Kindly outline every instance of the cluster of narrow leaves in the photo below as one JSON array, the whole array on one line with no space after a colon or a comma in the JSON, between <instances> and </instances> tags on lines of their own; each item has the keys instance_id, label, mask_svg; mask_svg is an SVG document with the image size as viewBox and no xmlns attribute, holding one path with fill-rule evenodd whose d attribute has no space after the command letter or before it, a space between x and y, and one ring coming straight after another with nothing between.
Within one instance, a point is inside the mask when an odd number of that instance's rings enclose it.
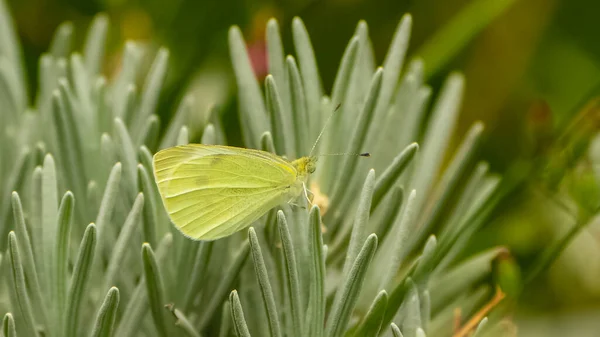
<instances>
[{"instance_id":1,"label":"cluster of narrow leaves","mask_svg":"<svg viewBox=\"0 0 600 337\"><path fill-rule=\"evenodd\" d=\"M450 75L429 114L430 87L423 83L423 64L417 59L402 69L411 26L410 15L401 20L382 68L376 68L365 22L360 22L342 58L331 96L324 95L309 37L301 19L294 19L292 29L297 58L284 55L277 21L269 21L266 32L270 73L263 93L252 70L239 28L232 27L229 37L231 56L239 90L240 118L245 145L293 158L306 154L336 105L341 104L317 149L317 153L371 151L372 158L322 157L310 185L321 206L281 205L244 232L211 243L187 240L170 224L153 181L151 156L157 149L189 142L189 131L185 125L193 106L185 98L166 129L154 113L167 67L168 52L160 49L147 73L143 73L144 50L131 42L124 47L121 72L109 82L101 73L108 19L99 15L91 25L82 52L72 52L73 28L68 22L59 28L49 51L39 61L39 84L34 105L29 103L19 46L4 4L0 0L0 115L2 122L0 201L1 266L0 309L4 315L3 336L237 336L451 336L455 308L461 308L465 321L493 296L494 288L487 282L494 258L504 250L497 248L463 259L461 253L501 197L498 188L499 178L488 173L487 164L473 162L483 127L478 123L471 128L454 154L448 148L459 109L463 85L461 74ZM216 121L205 126L200 141L206 144L225 143Z\"/></svg>"}]
</instances>

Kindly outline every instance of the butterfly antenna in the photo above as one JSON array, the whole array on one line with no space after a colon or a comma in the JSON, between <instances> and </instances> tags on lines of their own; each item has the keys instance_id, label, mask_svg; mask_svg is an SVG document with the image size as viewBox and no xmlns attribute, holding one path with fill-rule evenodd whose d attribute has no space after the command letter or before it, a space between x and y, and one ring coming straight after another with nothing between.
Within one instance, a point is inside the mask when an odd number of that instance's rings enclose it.
<instances>
[{"instance_id":1,"label":"butterfly antenna","mask_svg":"<svg viewBox=\"0 0 600 337\"><path fill-rule=\"evenodd\" d=\"M363 152L365 153L338 153L326 154L322 154L318 155L318 157L325 156L356 156L365 157L369 157L372 155L368 152Z\"/></svg>"},{"instance_id":2,"label":"butterfly antenna","mask_svg":"<svg viewBox=\"0 0 600 337\"><path fill-rule=\"evenodd\" d=\"M331 114L329 116L325 122L325 123L314 143L309 154L309 157L312 156L312 155L322 136L331 119L336 112L337 111L338 111L341 105L341 103L339 103L335 108Z\"/></svg>"}]
</instances>

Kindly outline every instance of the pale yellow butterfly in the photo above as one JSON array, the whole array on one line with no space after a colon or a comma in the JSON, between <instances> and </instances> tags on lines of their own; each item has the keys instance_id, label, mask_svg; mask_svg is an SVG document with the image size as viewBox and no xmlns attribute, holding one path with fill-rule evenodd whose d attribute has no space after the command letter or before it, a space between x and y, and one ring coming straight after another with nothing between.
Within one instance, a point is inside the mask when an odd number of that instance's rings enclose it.
<instances>
[{"instance_id":1,"label":"pale yellow butterfly","mask_svg":"<svg viewBox=\"0 0 600 337\"><path fill-rule=\"evenodd\" d=\"M306 197L306 182L310 174L315 172L317 157L311 155L290 161L269 152L243 148L215 145L188 144L165 149L155 154L153 161L155 179L164 205L173 223L184 235L197 240L215 240L232 234L247 227L275 206L295 199L304 191ZM322 130L312 149L312 153L322 134ZM357 155L368 156L368 152Z\"/></svg>"}]
</instances>

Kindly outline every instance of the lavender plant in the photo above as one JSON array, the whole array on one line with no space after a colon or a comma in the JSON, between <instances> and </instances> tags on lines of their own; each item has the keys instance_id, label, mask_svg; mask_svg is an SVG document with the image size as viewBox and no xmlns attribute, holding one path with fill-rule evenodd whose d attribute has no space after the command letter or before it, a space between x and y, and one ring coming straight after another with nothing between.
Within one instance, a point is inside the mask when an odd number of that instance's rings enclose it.
<instances>
[{"instance_id":1,"label":"lavender plant","mask_svg":"<svg viewBox=\"0 0 600 337\"><path fill-rule=\"evenodd\" d=\"M502 195L500 181L476 155L484 127L475 122L454 152L449 145L460 108L465 79L458 72L450 75L435 99L423 77L424 65L418 58L405 65L412 18L407 14L400 21L382 66L376 66L366 23L360 22L342 57L332 92L324 92L308 32L298 17L292 23L295 57L284 52L277 21L270 20L266 32L269 67L263 90L252 69L239 27L229 29L229 47L238 88L239 116L244 145L291 158L306 155L334 108L339 105L318 148L318 153L371 151L372 158L322 157L309 188L315 192L315 205L280 205L248 230L214 242L192 241L182 236L169 222L152 177L151 155L158 149L189 142L192 133L187 124L195 111L190 99L184 98L167 126L155 115L170 52L159 49L149 70L142 67L146 50L133 41L125 45L120 73L108 80L101 71L109 21L103 14L94 19L81 50L72 50L73 28L67 23L59 27L49 51L39 59L39 83L34 104L30 103L19 44L4 2L0 2L0 102L2 122L0 176L0 248L1 254L0 311L5 312L2 336L267 336L451 336L455 308L461 308L465 322L497 293L489 279L494 259L506 250L500 247L463 258L468 240L485 222ZM217 114L201 127L201 144L226 144ZM494 327L498 320L484 319L478 326ZM484 334L486 329L470 328L462 330Z\"/></svg>"}]
</instances>

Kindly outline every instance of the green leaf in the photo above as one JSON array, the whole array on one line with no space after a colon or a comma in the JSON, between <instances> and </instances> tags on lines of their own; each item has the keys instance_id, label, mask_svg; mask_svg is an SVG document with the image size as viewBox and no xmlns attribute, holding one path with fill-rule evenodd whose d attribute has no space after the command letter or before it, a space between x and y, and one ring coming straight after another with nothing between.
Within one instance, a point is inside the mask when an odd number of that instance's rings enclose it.
<instances>
[{"instance_id":1,"label":"green leaf","mask_svg":"<svg viewBox=\"0 0 600 337\"><path fill-rule=\"evenodd\" d=\"M371 84L369 92L363 108L350 137L350 142L346 152L354 154L363 152L361 148L364 144L367 135L381 87L383 71L380 67L374 75ZM343 202L343 199L349 195L344 192L345 183L351 179L358 156L352 155L347 155L344 159L342 164L336 167L337 172L335 182L332 188L331 197L331 204L336 205Z\"/></svg>"},{"instance_id":2,"label":"green leaf","mask_svg":"<svg viewBox=\"0 0 600 337\"><path fill-rule=\"evenodd\" d=\"M78 327L80 322L81 306L86 293L87 285L91 271L94 255L96 243L96 227L92 222L86 229L82 240L74 267L67 297L67 306L66 310L64 332L63 336L68 337L74 337L79 335Z\"/></svg>"},{"instance_id":3,"label":"green leaf","mask_svg":"<svg viewBox=\"0 0 600 337\"><path fill-rule=\"evenodd\" d=\"M171 119L158 148L162 149L176 145L178 135L182 127L187 124L193 111L194 104L194 100L192 96L185 96L181 101L174 115Z\"/></svg>"},{"instance_id":4,"label":"green leaf","mask_svg":"<svg viewBox=\"0 0 600 337\"><path fill-rule=\"evenodd\" d=\"M478 324L475 330L471 336L472 337L479 337L484 336L484 329L486 329L488 321L488 317L484 317Z\"/></svg>"},{"instance_id":5,"label":"green leaf","mask_svg":"<svg viewBox=\"0 0 600 337\"><path fill-rule=\"evenodd\" d=\"M350 112L355 109L353 104L346 104L347 97L351 92L353 81L357 77L354 73L359 71L358 64L360 60L359 53L360 42L359 37L355 35L348 44L343 55L333 84L331 100L336 107L339 104L338 110L331 113L331 119L329 129L325 138L327 144L321 144L321 149L327 148L327 151L338 152L344 151L344 143L338 141L340 133L344 133L351 117Z\"/></svg>"},{"instance_id":6,"label":"green leaf","mask_svg":"<svg viewBox=\"0 0 600 337\"><path fill-rule=\"evenodd\" d=\"M384 120L388 111L391 100L399 81L400 73L405 57L409 42L412 24L412 16L409 14L405 14L398 25L383 64L384 72L381 87L381 91L378 98L373 116L374 120ZM377 132L372 132L368 137L366 144L370 146L374 146L380 143L383 133Z\"/></svg>"},{"instance_id":7,"label":"green leaf","mask_svg":"<svg viewBox=\"0 0 600 337\"><path fill-rule=\"evenodd\" d=\"M85 188L87 185L85 165L86 163L83 157L81 130L76 124L75 113L75 99L70 87L66 79L62 78L58 80L58 89L53 93L52 100L52 110L58 136L59 158L61 163L67 174L67 187L73 190L76 195L85 195Z\"/></svg>"},{"instance_id":8,"label":"green leaf","mask_svg":"<svg viewBox=\"0 0 600 337\"><path fill-rule=\"evenodd\" d=\"M189 337L200 337L200 334L196 330L193 325L189 320L180 310L175 308L170 304L165 306L171 311L173 316L176 320L175 325L182 329Z\"/></svg>"},{"instance_id":9,"label":"green leaf","mask_svg":"<svg viewBox=\"0 0 600 337\"><path fill-rule=\"evenodd\" d=\"M420 298L420 306L421 319L420 317L421 322L421 326L423 330L427 330L429 323L431 319L431 302L430 293L427 289L421 293Z\"/></svg>"},{"instance_id":10,"label":"green leaf","mask_svg":"<svg viewBox=\"0 0 600 337\"><path fill-rule=\"evenodd\" d=\"M145 197L145 205L143 209L143 240L151 245L157 243L157 224L156 222L157 216L156 212L157 208L152 197ZM154 192L152 187L153 181L143 165L139 164L137 165L138 173L139 185L145 196L152 196Z\"/></svg>"},{"instance_id":11,"label":"green leaf","mask_svg":"<svg viewBox=\"0 0 600 337\"><path fill-rule=\"evenodd\" d=\"M359 47L359 40L358 36L354 36L349 42L342 57L333 85L331 97L332 102L337 105L343 102L350 86L351 81L350 80L354 70L357 66L357 58ZM338 126L344 116L342 113L344 108L341 107L342 111L339 111L335 116L333 123Z\"/></svg>"},{"instance_id":12,"label":"green leaf","mask_svg":"<svg viewBox=\"0 0 600 337\"><path fill-rule=\"evenodd\" d=\"M260 140L260 148L261 150L275 154L276 152L275 147L271 133L267 131L262 134Z\"/></svg>"},{"instance_id":13,"label":"green leaf","mask_svg":"<svg viewBox=\"0 0 600 337\"><path fill-rule=\"evenodd\" d=\"M31 237L38 238L43 238L42 211L42 183L43 171L41 166L37 166L33 172L31 183L30 214L30 225ZM38 241L35 245L32 245L38 276L38 281L41 277L42 271L44 267L43 265L45 256L44 253L45 247L43 243Z\"/></svg>"},{"instance_id":14,"label":"green leaf","mask_svg":"<svg viewBox=\"0 0 600 337\"><path fill-rule=\"evenodd\" d=\"M100 254L98 262L102 261L104 254L108 253L111 247L107 245L112 244L112 237L108 234L112 232L113 228L110 228L111 221L117 202L120 189L122 166L120 162L117 162L112 168L109 175L104 192L96 218L95 229L97 228L99 232L99 236L98 240L97 249L98 254Z\"/></svg>"},{"instance_id":15,"label":"green leaf","mask_svg":"<svg viewBox=\"0 0 600 337\"><path fill-rule=\"evenodd\" d=\"M403 335L399 328L398 327L395 323L391 323L391 330L394 336L395 337L403 337Z\"/></svg>"},{"instance_id":16,"label":"green leaf","mask_svg":"<svg viewBox=\"0 0 600 337\"><path fill-rule=\"evenodd\" d=\"M127 127L131 128L134 121L135 116L137 109L138 89L134 84L130 84L125 90L124 102L120 110L115 110L115 118L120 118Z\"/></svg>"},{"instance_id":17,"label":"green leaf","mask_svg":"<svg viewBox=\"0 0 600 337\"><path fill-rule=\"evenodd\" d=\"M260 136L264 131L269 131L269 125L265 106L260 89L247 54L246 47L239 27L234 26L229 29L229 44L230 54L238 88L239 116L242 133L245 145L250 148L258 148Z\"/></svg>"},{"instance_id":18,"label":"green leaf","mask_svg":"<svg viewBox=\"0 0 600 337\"><path fill-rule=\"evenodd\" d=\"M134 335L140 328L149 309L146 283L145 278L141 278L134 290L124 310L118 325L113 336L122 337L129 337ZM157 265L164 265L167 258L170 256L169 253L172 248L173 238L171 234L166 234L160 242L156 251Z\"/></svg>"},{"instance_id":19,"label":"green leaf","mask_svg":"<svg viewBox=\"0 0 600 337\"><path fill-rule=\"evenodd\" d=\"M104 179L98 181L103 181L109 177L105 172L110 172L113 165L118 162L118 158L117 151L115 143L109 134L103 133L100 140L100 153L103 159L102 167L101 169Z\"/></svg>"},{"instance_id":20,"label":"green leaf","mask_svg":"<svg viewBox=\"0 0 600 337\"><path fill-rule=\"evenodd\" d=\"M160 133L160 121L157 115L153 115L149 116L145 122L140 134L138 143L141 147L142 144L151 149L155 149L157 147Z\"/></svg>"},{"instance_id":21,"label":"green leaf","mask_svg":"<svg viewBox=\"0 0 600 337\"><path fill-rule=\"evenodd\" d=\"M133 191L138 192L136 174L137 158L134 144L126 127L121 119L115 117L114 124L115 138L118 149L117 151L119 160L123 163L124 179L127 187Z\"/></svg>"},{"instance_id":22,"label":"green leaf","mask_svg":"<svg viewBox=\"0 0 600 337\"><path fill-rule=\"evenodd\" d=\"M221 322L219 330L219 337L229 337L230 335L231 326L232 320L231 301L227 301L223 304L223 308L221 316Z\"/></svg>"},{"instance_id":23,"label":"green leaf","mask_svg":"<svg viewBox=\"0 0 600 337\"><path fill-rule=\"evenodd\" d=\"M320 337L323 336L323 326L325 319L325 287L324 283L325 277L325 265L323 247L323 241L321 227L321 220L320 211L317 206L313 206L310 211L309 216L309 234L310 256L312 260L310 266L311 279L306 324L308 327L308 336Z\"/></svg>"},{"instance_id":24,"label":"green leaf","mask_svg":"<svg viewBox=\"0 0 600 337\"><path fill-rule=\"evenodd\" d=\"M164 305L166 304L165 297L165 293L161 271L159 270L155 255L148 243L144 243L142 246L142 259L148 299L154 323L159 334L164 337L169 336L165 314Z\"/></svg>"},{"instance_id":25,"label":"green leaf","mask_svg":"<svg viewBox=\"0 0 600 337\"><path fill-rule=\"evenodd\" d=\"M270 334L274 337L281 336L281 330L280 328L278 314L268 274L262 254L262 252L254 228L250 227L248 232L249 238L249 243L253 259L253 263L255 272L260 288L265 308L266 308Z\"/></svg>"},{"instance_id":26,"label":"green leaf","mask_svg":"<svg viewBox=\"0 0 600 337\"><path fill-rule=\"evenodd\" d=\"M194 299L200 291L206 276L206 271L212 254L213 242L201 242L198 250L194 259L191 275L187 284L181 306L186 312L191 309Z\"/></svg>"},{"instance_id":27,"label":"green leaf","mask_svg":"<svg viewBox=\"0 0 600 337\"><path fill-rule=\"evenodd\" d=\"M54 279L53 274L56 270L54 254L56 247L57 232L58 204L57 177L56 168L53 156L50 154L46 154L42 170L42 210L41 214L42 234L41 241L43 248L43 253L42 260L44 261L43 266L40 270L39 280L43 282L42 286L46 293L50 294L50 298L55 295L51 292L52 286L51 280Z\"/></svg>"},{"instance_id":28,"label":"green leaf","mask_svg":"<svg viewBox=\"0 0 600 337\"><path fill-rule=\"evenodd\" d=\"M169 51L164 48L160 48L147 74L141 94L139 108L132 120L132 134L135 139L140 139L142 132L142 127L144 123L151 115L155 113L156 108L162 87L164 78L166 74L169 57Z\"/></svg>"},{"instance_id":29,"label":"green leaf","mask_svg":"<svg viewBox=\"0 0 600 337\"><path fill-rule=\"evenodd\" d=\"M277 154L286 155L290 158L296 157L293 151L295 144L293 143L294 137L293 131L291 125L286 120L286 114L283 108L281 97L279 95L278 88L272 75L268 75L265 79L266 105L270 120L271 129L274 134L274 143Z\"/></svg>"},{"instance_id":30,"label":"green leaf","mask_svg":"<svg viewBox=\"0 0 600 337\"><path fill-rule=\"evenodd\" d=\"M283 251L285 264L287 272L287 282L289 301L293 330L293 334L300 337L304 335L304 323L303 310L304 306L302 302L301 294L301 290L294 247L285 216L282 210L277 211L277 220Z\"/></svg>"},{"instance_id":31,"label":"green leaf","mask_svg":"<svg viewBox=\"0 0 600 337\"><path fill-rule=\"evenodd\" d=\"M280 95L283 109L283 111L290 111L290 97L288 76L286 78L286 71L284 61L284 49L282 43L277 20L272 18L267 22L266 33L267 57L268 60L269 74L271 74L278 85L278 91Z\"/></svg>"},{"instance_id":32,"label":"green leaf","mask_svg":"<svg viewBox=\"0 0 600 337\"><path fill-rule=\"evenodd\" d=\"M216 313L218 307L222 304L226 297L228 292L233 288L234 281L236 280L249 255L250 249L249 244L244 244L239 250L234 259L224 274L223 278L219 283L217 288L210 297L210 301L204 307L203 313L199 325L202 329L206 327Z\"/></svg>"},{"instance_id":33,"label":"green leaf","mask_svg":"<svg viewBox=\"0 0 600 337\"><path fill-rule=\"evenodd\" d=\"M386 290L381 290L377 295L373 301L368 311L358 326L353 335L357 337L364 336L378 336L381 329L382 324L387 306L388 298Z\"/></svg>"},{"instance_id":34,"label":"green leaf","mask_svg":"<svg viewBox=\"0 0 600 337\"><path fill-rule=\"evenodd\" d=\"M20 117L20 114L23 110L23 105L19 106L19 104L23 104L23 98L18 96L22 94L14 84L16 80L15 77L16 76L10 63L0 55L0 101L3 105L4 123L7 125L18 125Z\"/></svg>"},{"instance_id":35,"label":"green leaf","mask_svg":"<svg viewBox=\"0 0 600 337\"><path fill-rule=\"evenodd\" d=\"M375 182L375 171L370 169L365 180L358 204L357 210L355 215L350 238L348 245L343 268L343 276L347 278L351 270L359 253L363 248L363 243L369 233L369 222L371 205ZM336 295L337 302L341 300L339 297L342 293L342 289L339 289Z\"/></svg>"},{"instance_id":36,"label":"green leaf","mask_svg":"<svg viewBox=\"0 0 600 337\"><path fill-rule=\"evenodd\" d=\"M384 326L392 319L393 315L400 305L406 290L405 283L394 284L392 281L402 264L407 253L405 247L407 239L414 224L415 212L414 204L416 199L416 192L414 189L409 195L406 204L402 213L398 215L393 226L384 241L380 250L376 256L376 262L373 275L380 275L379 288L391 290L386 318L384 321Z\"/></svg>"},{"instance_id":37,"label":"green leaf","mask_svg":"<svg viewBox=\"0 0 600 337\"><path fill-rule=\"evenodd\" d=\"M2 333L3 337L17 337L16 329L14 319L12 314L10 313L6 313L3 320Z\"/></svg>"},{"instance_id":38,"label":"green leaf","mask_svg":"<svg viewBox=\"0 0 600 337\"><path fill-rule=\"evenodd\" d=\"M177 137L176 145L185 145L189 143L189 132L187 127L186 126L182 126Z\"/></svg>"},{"instance_id":39,"label":"green leaf","mask_svg":"<svg viewBox=\"0 0 600 337\"><path fill-rule=\"evenodd\" d=\"M436 103L433 108L427 130L422 143L424 145L421 150L415 164L415 174L412 180L411 188L419 192L415 205L417 212L421 211L443 162L444 156L448 148L457 118L464 88L464 79L462 75L455 73L448 77L443 86Z\"/></svg>"},{"instance_id":40,"label":"green leaf","mask_svg":"<svg viewBox=\"0 0 600 337\"><path fill-rule=\"evenodd\" d=\"M448 204L452 202L456 197L457 190L459 190L459 185L464 179L468 168L470 168L477 153L480 143L484 127L481 122L476 122L470 129L452 159L450 165L446 168L436 189L440 195L434 204L433 209L429 212L427 217L424 222L419 228L418 233L413 237L412 244L418 246L429 233L436 232L440 222L443 216L448 213L447 210Z\"/></svg>"},{"instance_id":41,"label":"green leaf","mask_svg":"<svg viewBox=\"0 0 600 337\"><path fill-rule=\"evenodd\" d=\"M9 64L13 67L15 74L15 87L19 89L19 91L23 92L23 107L27 101L26 92L26 79L24 63L21 47L18 41L17 35L13 18L10 14L5 1L0 2L0 44L2 47L1 55L7 59Z\"/></svg>"},{"instance_id":42,"label":"green leaf","mask_svg":"<svg viewBox=\"0 0 600 337\"><path fill-rule=\"evenodd\" d=\"M24 274L28 282L31 295L30 299L35 311L36 317L39 317L39 323L44 325L47 323L46 312L46 304L42 295L42 291L40 287L37 271L35 267L34 257L32 249L32 245L25 222L21 201L18 192L12 192L12 204L15 226L15 234L18 239L19 251L22 254Z\"/></svg>"},{"instance_id":43,"label":"green leaf","mask_svg":"<svg viewBox=\"0 0 600 337\"><path fill-rule=\"evenodd\" d=\"M233 290L230 295L231 316L233 321L236 334L239 337L251 337L250 333L247 326L244 316L243 310L241 305L237 291Z\"/></svg>"},{"instance_id":44,"label":"green leaf","mask_svg":"<svg viewBox=\"0 0 600 337\"><path fill-rule=\"evenodd\" d=\"M96 319L95 323L94 328L90 336L93 337L107 337L112 336L113 327L115 322L120 298L119 291L117 287L111 287L106 295L98 313Z\"/></svg>"},{"instance_id":45,"label":"green leaf","mask_svg":"<svg viewBox=\"0 0 600 337\"><path fill-rule=\"evenodd\" d=\"M71 103L73 111L79 111L79 113L73 113L75 124L83 129L78 134L84 135L96 139L98 133L96 112L92 105L92 79L88 74L82 57L78 52L71 54L70 60L72 83L72 91L67 81L63 79L59 79L59 84L62 90L69 92L66 95ZM84 144L83 147L91 145L90 143ZM85 152L81 154L86 155Z\"/></svg>"},{"instance_id":46,"label":"green leaf","mask_svg":"<svg viewBox=\"0 0 600 337\"><path fill-rule=\"evenodd\" d=\"M55 263L56 268L53 274L54 278L52 295L55 305L53 310L56 315L54 318L59 323L64 321L64 316L67 300L68 277L69 255L71 229L73 218L74 204L75 202L73 194L68 190L63 197L58 212L58 227L56 232ZM53 323L57 333L61 333L60 324Z\"/></svg>"},{"instance_id":47,"label":"green leaf","mask_svg":"<svg viewBox=\"0 0 600 337\"><path fill-rule=\"evenodd\" d=\"M286 56L286 74L289 79L290 93L290 100L292 119L293 125L295 129L294 134L296 138L295 142L296 146L296 153L298 156L307 154L311 145L309 141L310 132L309 127L309 120L306 103L306 98L300 73L294 58L291 56Z\"/></svg>"},{"instance_id":48,"label":"green leaf","mask_svg":"<svg viewBox=\"0 0 600 337\"><path fill-rule=\"evenodd\" d=\"M417 58L412 60L409 64L397 91L393 104L396 113L392 115L395 118L390 119L385 130L386 135L391 135L392 144L397 144L405 146L412 142L420 140L423 129L424 122L428 116L428 105L432 92L431 88L423 84L423 79L424 65L422 60ZM396 124L400 122L400 125Z\"/></svg>"},{"instance_id":49,"label":"green leaf","mask_svg":"<svg viewBox=\"0 0 600 337\"><path fill-rule=\"evenodd\" d=\"M4 237L7 235L10 228L8 225L10 222L11 203L8 199L13 191L19 190L25 179L28 173L27 168L30 158L30 150L27 148L23 148L14 162L11 170L3 184L4 188L0 197L0 234ZM4 251L6 248L4 241L0 239L0 251ZM39 279L43 279L41 275Z\"/></svg>"},{"instance_id":50,"label":"green leaf","mask_svg":"<svg viewBox=\"0 0 600 337\"><path fill-rule=\"evenodd\" d=\"M105 283L104 281L105 289L117 283L118 278L118 273L122 263L125 259L127 253L132 241L133 236L140 221L145 198L143 193L138 193L133 205L122 227L117 240L112 250L112 253L104 274Z\"/></svg>"},{"instance_id":51,"label":"green leaf","mask_svg":"<svg viewBox=\"0 0 600 337\"><path fill-rule=\"evenodd\" d=\"M11 283L16 295L16 303L21 316L23 319L25 328L31 336L38 336L36 329L36 321L34 318L25 282L25 277L22 264L16 235L12 230L8 236L8 256L10 272L10 283Z\"/></svg>"},{"instance_id":52,"label":"green leaf","mask_svg":"<svg viewBox=\"0 0 600 337\"><path fill-rule=\"evenodd\" d=\"M55 32L49 47L50 53L56 59L68 57L71 51L71 45L73 36L73 32L74 28L72 22L67 21L59 25Z\"/></svg>"},{"instance_id":53,"label":"green leaf","mask_svg":"<svg viewBox=\"0 0 600 337\"><path fill-rule=\"evenodd\" d=\"M308 33L304 24L299 17L294 17L292 21L292 30L293 40L299 64L300 72L304 87L307 106L307 110L309 115L309 135L310 139L315 139L321 128L321 118L320 113L321 109L322 87L321 81L319 77L316 60L311 42Z\"/></svg>"},{"instance_id":54,"label":"green leaf","mask_svg":"<svg viewBox=\"0 0 600 337\"><path fill-rule=\"evenodd\" d=\"M104 58L105 46L106 38L109 22L107 15L101 13L96 15L93 19L85 39L84 52L83 52L85 59L85 66L88 74L92 78L98 74L102 67L102 62Z\"/></svg>"},{"instance_id":55,"label":"green leaf","mask_svg":"<svg viewBox=\"0 0 600 337\"><path fill-rule=\"evenodd\" d=\"M406 337L417 337L417 329L421 327L420 301L417 286L413 282L409 282L410 284L410 289L397 316L400 316L402 329Z\"/></svg>"},{"instance_id":56,"label":"green leaf","mask_svg":"<svg viewBox=\"0 0 600 337\"><path fill-rule=\"evenodd\" d=\"M111 87L111 97L113 97L112 106L115 117L120 118L125 121L133 121L133 118L129 119L125 118L124 114L129 110L132 114L131 117L133 117L134 109L130 109L128 101L131 101L132 94L135 94L135 88L134 84L138 75L138 71L142 64L141 59L143 55L142 48L138 47L133 41L127 41L124 48L121 71Z\"/></svg>"},{"instance_id":57,"label":"green leaf","mask_svg":"<svg viewBox=\"0 0 600 337\"><path fill-rule=\"evenodd\" d=\"M387 236L394 223L394 221L402 207L403 204L404 192L403 188L399 186L394 186L389 196L384 204L382 204L380 212L381 214L379 218L379 227L374 231L382 241L385 242ZM373 214L373 205L371 214Z\"/></svg>"},{"instance_id":58,"label":"green leaf","mask_svg":"<svg viewBox=\"0 0 600 337\"><path fill-rule=\"evenodd\" d=\"M367 274L367 271L374 254L377 247L377 236L374 234L370 234L356 258L339 291L340 296L336 296L332 305L330 316L328 318L326 330L326 336L333 337L342 336L350 319L351 314L358 299L362 285Z\"/></svg>"},{"instance_id":59,"label":"green leaf","mask_svg":"<svg viewBox=\"0 0 600 337\"><path fill-rule=\"evenodd\" d=\"M201 140L201 144L205 144L212 145L217 144L217 137L215 129L215 126L212 124L207 124L205 128L204 129Z\"/></svg>"},{"instance_id":60,"label":"green leaf","mask_svg":"<svg viewBox=\"0 0 600 337\"><path fill-rule=\"evenodd\" d=\"M473 256L449 270L442 275L431 280L429 288L431 293L431 310L434 315L440 311L443 307L472 287L487 278L492 270L492 261L500 254L505 252L505 248L494 248Z\"/></svg>"},{"instance_id":61,"label":"green leaf","mask_svg":"<svg viewBox=\"0 0 600 337\"><path fill-rule=\"evenodd\" d=\"M392 162L377 179L374 189L373 198L373 209L376 209L379 204L388 191L392 188L406 168L410 164L416 153L419 147L417 143L412 143L396 156Z\"/></svg>"},{"instance_id":62,"label":"green leaf","mask_svg":"<svg viewBox=\"0 0 600 337\"><path fill-rule=\"evenodd\" d=\"M436 252L437 244L437 240L435 235L431 235L426 242L421 255L412 276L416 283L419 288L425 288L429 280L429 277L431 273L436 266L436 260L434 259Z\"/></svg>"}]
</instances>

